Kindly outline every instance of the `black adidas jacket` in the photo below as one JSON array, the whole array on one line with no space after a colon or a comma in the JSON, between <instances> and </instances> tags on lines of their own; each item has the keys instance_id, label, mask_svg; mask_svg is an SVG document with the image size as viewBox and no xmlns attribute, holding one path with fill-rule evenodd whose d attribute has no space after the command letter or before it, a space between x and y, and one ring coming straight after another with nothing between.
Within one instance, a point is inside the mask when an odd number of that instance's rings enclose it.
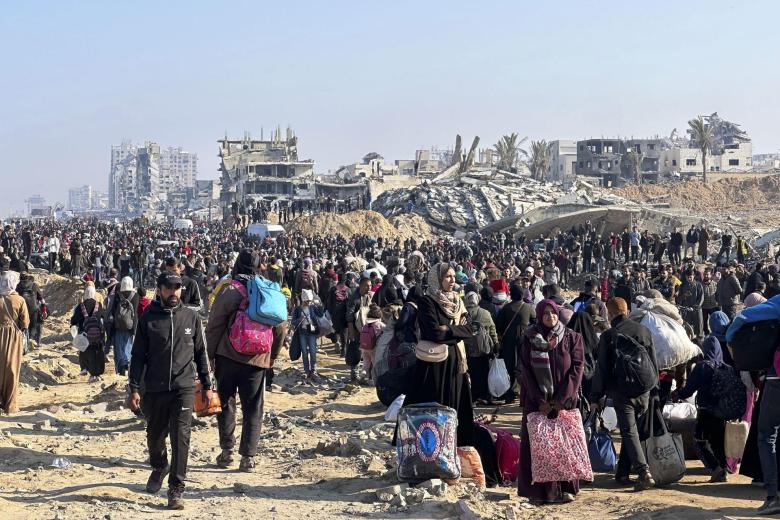
<instances>
[{"instance_id":1,"label":"black adidas jacket","mask_svg":"<svg viewBox=\"0 0 780 520\"><path fill-rule=\"evenodd\" d=\"M156 300L139 319L132 351L129 375L129 383L132 390L137 392L143 376L147 392L159 392L195 387L196 371L204 389L211 388L205 338L201 322L196 311L180 304L172 309L165 308Z\"/></svg>"}]
</instances>

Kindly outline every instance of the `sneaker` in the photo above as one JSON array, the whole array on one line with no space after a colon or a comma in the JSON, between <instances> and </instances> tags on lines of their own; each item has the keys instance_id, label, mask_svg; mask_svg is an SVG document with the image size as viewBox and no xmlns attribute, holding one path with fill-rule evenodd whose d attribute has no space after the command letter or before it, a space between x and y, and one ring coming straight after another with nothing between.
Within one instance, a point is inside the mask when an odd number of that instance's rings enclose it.
<instances>
[{"instance_id":1,"label":"sneaker","mask_svg":"<svg viewBox=\"0 0 780 520\"><path fill-rule=\"evenodd\" d=\"M768 497L764 503L756 510L756 515L774 515L780 513L780 499L776 497Z\"/></svg>"},{"instance_id":2,"label":"sneaker","mask_svg":"<svg viewBox=\"0 0 780 520\"><path fill-rule=\"evenodd\" d=\"M150 475L146 485L146 490L148 493L155 494L161 489L165 476L168 474L170 468L171 467L167 466L161 469L154 469Z\"/></svg>"},{"instance_id":3,"label":"sneaker","mask_svg":"<svg viewBox=\"0 0 780 520\"><path fill-rule=\"evenodd\" d=\"M78 374L81 376L86 376L88 373L89 372L85 369L83 370Z\"/></svg>"},{"instance_id":4,"label":"sneaker","mask_svg":"<svg viewBox=\"0 0 780 520\"><path fill-rule=\"evenodd\" d=\"M350 374L350 381L352 381L353 382L358 380L357 372L356 369L351 369Z\"/></svg>"},{"instance_id":5,"label":"sneaker","mask_svg":"<svg viewBox=\"0 0 780 520\"><path fill-rule=\"evenodd\" d=\"M230 449L223 449L221 453L217 456L216 461L216 465L221 468L225 469L229 467L234 462L233 453Z\"/></svg>"},{"instance_id":6,"label":"sneaker","mask_svg":"<svg viewBox=\"0 0 780 520\"><path fill-rule=\"evenodd\" d=\"M727 482L727 474L725 469L718 467L713 473L709 481L711 483L720 483Z\"/></svg>"},{"instance_id":7,"label":"sneaker","mask_svg":"<svg viewBox=\"0 0 780 520\"><path fill-rule=\"evenodd\" d=\"M652 477L649 471L645 471L639 478L634 485L635 491L641 491L649 489L655 486L655 482Z\"/></svg>"},{"instance_id":8,"label":"sneaker","mask_svg":"<svg viewBox=\"0 0 780 520\"><path fill-rule=\"evenodd\" d=\"M253 457L249 457L243 456L241 459L239 466L239 470L243 472L252 473L255 471L255 461Z\"/></svg>"},{"instance_id":9,"label":"sneaker","mask_svg":"<svg viewBox=\"0 0 780 520\"><path fill-rule=\"evenodd\" d=\"M184 503L182 498L183 492L183 488L170 488L168 492L168 509L175 510L184 510Z\"/></svg>"}]
</instances>

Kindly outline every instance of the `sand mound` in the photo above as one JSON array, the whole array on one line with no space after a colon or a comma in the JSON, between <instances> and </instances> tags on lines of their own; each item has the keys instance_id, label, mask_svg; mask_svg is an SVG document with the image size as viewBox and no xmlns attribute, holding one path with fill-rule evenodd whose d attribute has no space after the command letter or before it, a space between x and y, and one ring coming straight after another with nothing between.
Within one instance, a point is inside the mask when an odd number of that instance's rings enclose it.
<instances>
[{"instance_id":1,"label":"sand mound","mask_svg":"<svg viewBox=\"0 0 780 520\"><path fill-rule=\"evenodd\" d=\"M669 202L672 208L686 209L696 211L711 211L747 209L761 206L774 205L780 195L780 176L767 176L763 177L743 180L735 179L726 179L706 185L697 179L673 185L665 184L643 185L639 186L631 185L611 191L615 194L636 202Z\"/></svg>"},{"instance_id":2,"label":"sand mound","mask_svg":"<svg viewBox=\"0 0 780 520\"><path fill-rule=\"evenodd\" d=\"M434 238L434 233L427 221L421 216L417 214L407 214L390 217L389 223L396 228L400 234L406 238L414 238L418 240L429 240Z\"/></svg>"},{"instance_id":3,"label":"sand mound","mask_svg":"<svg viewBox=\"0 0 780 520\"><path fill-rule=\"evenodd\" d=\"M413 237L420 238L421 234L428 236L432 234L429 226L418 216L398 216L391 222L379 213L371 211L357 211L344 214L336 214L326 213L300 216L285 225L286 231L296 231L308 235L339 235L345 237L350 237L354 235L365 235L378 237L407 239Z\"/></svg>"},{"instance_id":4,"label":"sand mound","mask_svg":"<svg viewBox=\"0 0 780 520\"><path fill-rule=\"evenodd\" d=\"M55 316L66 315L71 313L76 304L80 302L83 294L84 283L82 281L73 279L55 274L51 274L42 270L33 270L32 273L36 282L40 288L46 301L50 315Z\"/></svg>"}]
</instances>

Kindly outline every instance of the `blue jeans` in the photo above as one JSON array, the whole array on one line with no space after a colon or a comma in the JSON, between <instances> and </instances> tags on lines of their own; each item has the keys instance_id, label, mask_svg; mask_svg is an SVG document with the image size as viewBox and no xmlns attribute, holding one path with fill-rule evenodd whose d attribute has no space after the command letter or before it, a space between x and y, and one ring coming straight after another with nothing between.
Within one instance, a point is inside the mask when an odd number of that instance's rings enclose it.
<instances>
[{"instance_id":1,"label":"blue jeans","mask_svg":"<svg viewBox=\"0 0 780 520\"><path fill-rule=\"evenodd\" d=\"M778 489L778 472L776 456L776 444L780 422L780 380L772 379L766 381L764 386L758 423L758 448L767 497L776 497Z\"/></svg>"},{"instance_id":2,"label":"blue jeans","mask_svg":"<svg viewBox=\"0 0 780 520\"><path fill-rule=\"evenodd\" d=\"M131 352L133 343L133 334L129 331L115 331L113 339L114 349L114 360L116 373L119 373L122 368L127 368L130 363Z\"/></svg>"},{"instance_id":3,"label":"blue jeans","mask_svg":"<svg viewBox=\"0 0 780 520\"><path fill-rule=\"evenodd\" d=\"M304 369L307 373L315 371L316 361L316 355L317 345L316 343L317 337L301 330L300 336L302 356Z\"/></svg>"}]
</instances>

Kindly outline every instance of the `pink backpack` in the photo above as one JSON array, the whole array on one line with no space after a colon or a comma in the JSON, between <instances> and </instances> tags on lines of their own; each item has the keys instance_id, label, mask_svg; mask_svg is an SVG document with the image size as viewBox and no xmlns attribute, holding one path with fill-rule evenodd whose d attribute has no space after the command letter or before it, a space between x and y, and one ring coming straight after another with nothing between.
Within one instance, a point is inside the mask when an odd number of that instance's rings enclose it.
<instances>
[{"instance_id":1,"label":"pink backpack","mask_svg":"<svg viewBox=\"0 0 780 520\"><path fill-rule=\"evenodd\" d=\"M381 332L379 329L379 322L375 321L364 325L360 334L360 349L367 350L373 350L376 345L378 336Z\"/></svg>"},{"instance_id":2,"label":"pink backpack","mask_svg":"<svg viewBox=\"0 0 780 520\"><path fill-rule=\"evenodd\" d=\"M237 281L233 280L230 284L242 295L242 300L232 325L229 332L229 340L235 351L240 354L252 356L269 353L273 342L273 333L272 328L264 324L253 321L249 318L246 312L248 305L248 294L244 285Z\"/></svg>"},{"instance_id":3,"label":"pink backpack","mask_svg":"<svg viewBox=\"0 0 780 520\"><path fill-rule=\"evenodd\" d=\"M520 440L513 436L509 431L499 428L486 425L482 425L496 436L495 446L497 462L499 471L505 483L515 482L517 480L519 471L520 445Z\"/></svg>"}]
</instances>

